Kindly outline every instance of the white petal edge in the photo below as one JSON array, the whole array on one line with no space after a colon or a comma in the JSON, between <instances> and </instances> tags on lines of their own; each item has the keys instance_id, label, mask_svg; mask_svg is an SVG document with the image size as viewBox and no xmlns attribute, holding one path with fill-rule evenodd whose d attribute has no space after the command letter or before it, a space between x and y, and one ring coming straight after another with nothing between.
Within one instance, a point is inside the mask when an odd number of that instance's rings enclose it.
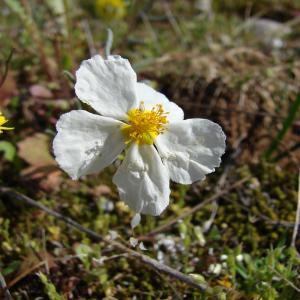
<instances>
[{"instance_id":1,"label":"white petal edge","mask_svg":"<svg viewBox=\"0 0 300 300\"><path fill-rule=\"evenodd\" d=\"M75 93L80 100L88 104L92 107L99 113L104 116L111 117L120 120L126 119L126 113L132 108L137 106L136 94L135 89L137 77L128 60L118 56L110 56L105 60L99 55L95 55L90 59L83 61L76 73Z\"/></svg>"},{"instance_id":2,"label":"white petal edge","mask_svg":"<svg viewBox=\"0 0 300 300\"><path fill-rule=\"evenodd\" d=\"M117 187L121 198L130 208L136 212L156 216L161 214L164 209L168 206L170 192L168 171L162 162L155 147L151 145L140 145L132 144L129 148L121 165L113 178L113 182Z\"/></svg>"},{"instance_id":3,"label":"white petal edge","mask_svg":"<svg viewBox=\"0 0 300 300\"><path fill-rule=\"evenodd\" d=\"M133 229L140 224L141 220L141 215L138 213L137 212L133 218L132 217L131 224L131 228Z\"/></svg>"},{"instance_id":4,"label":"white petal edge","mask_svg":"<svg viewBox=\"0 0 300 300\"><path fill-rule=\"evenodd\" d=\"M176 103L169 101L167 97L163 94L155 90L151 87L148 85L144 83L138 82L136 85L136 90L137 98L138 102L144 101L145 107L145 109L150 110L156 105L158 104L162 104L165 112L168 112L168 120L171 124L171 122L179 121L183 120L184 116L184 112L183 111Z\"/></svg>"},{"instance_id":5,"label":"white petal edge","mask_svg":"<svg viewBox=\"0 0 300 300\"><path fill-rule=\"evenodd\" d=\"M77 179L81 176L99 172L114 161L118 155L122 152L125 147L123 136L119 127L124 123L113 119L93 114L83 110L74 110L61 116L56 126L58 132L53 142L53 148L56 160L62 169L69 174L72 179Z\"/></svg>"},{"instance_id":6,"label":"white petal edge","mask_svg":"<svg viewBox=\"0 0 300 300\"><path fill-rule=\"evenodd\" d=\"M156 138L155 144L162 159L169 171L170 177L173 181L184 184L190 184L193 182L204 179L206 174L210 173L215 171L215 167L219 166L221 162L221 157L225 151L225 144L226 136L219 125L211 121L204 119L190 119L170 124L165 132Z\"/></svg>"}]
</instances>

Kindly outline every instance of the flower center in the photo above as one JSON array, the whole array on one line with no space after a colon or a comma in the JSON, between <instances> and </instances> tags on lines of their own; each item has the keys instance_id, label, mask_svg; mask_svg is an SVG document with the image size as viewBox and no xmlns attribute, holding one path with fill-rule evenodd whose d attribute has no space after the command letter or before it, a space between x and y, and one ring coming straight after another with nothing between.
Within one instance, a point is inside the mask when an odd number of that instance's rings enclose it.
<instances>
[{"instance_id":1,"label":"flower center","mask_svg":"<svg viewBox=\"0 0 300 300\"><path fill-rule=\"evenodd\" d=\"M144 106L144 102L140 102L139 108L129 110L127 114L128 118L128 124L122 125L121 130L125 136L126 140L126 143L134 142L139 145L143 145L146 144L150 145L154 143L155 138L165 130L165 125L169 123L167 119L167 114L169 113L164 112L162 104L158 104L150 110L145 110Z\"/></svg>"}]
</instances>

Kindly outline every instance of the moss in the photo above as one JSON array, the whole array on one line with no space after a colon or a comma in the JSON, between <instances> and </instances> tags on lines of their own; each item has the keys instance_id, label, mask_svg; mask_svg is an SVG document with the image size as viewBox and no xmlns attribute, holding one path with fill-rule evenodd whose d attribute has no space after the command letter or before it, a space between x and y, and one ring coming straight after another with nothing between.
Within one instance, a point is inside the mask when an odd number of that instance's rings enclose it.
<instances>
[{"instance_id":1,"label":"moss","mask_svg":"<svg viewBox=\"0 0 300 300\"><path fill-rule=\"evenodd\" d=\"M282 149L277 153L282 160L272 163L260 160L263 152L278 131L298 88L299 76L297 41L286 39L284 51L274 53L261 47L254 38L238 31L244 24L244 13L250 1L213 1L216 8L214 19L210 20L200 15L189 1L168 1L182 34L174 34L174 24L165 18L166 12L161 1L156 1L151 12L146 12L151 26L139 17L139 11L131 15L132 1L127 1L126 20L110 22L114 33L114 52L130 58L141 78L153 79L157 87L184 108L186 117L208 118L220 123L228 135L226 152L222 165L233 164L225 183L229 187L242 179L247 179L242 186L217 199L217 213L206 232L204 227L212 216L213 205L208 205L159 234L149 237L149 232L212 196L224 169L220 168L208 176L205 181L189 186L172 184L170 207L159 217L144 216L140 226L131 231L130 223L133 213L120 200L111 180L116 168L114 164L100 174L74 182L61 175L61 185L46 192L40 188L39 182L21 174L28 166L18 156L12 163L0 156L1 185L12 186L47 206L77 220L81 224L105 236L112 230L116 231L125 243L132 236L144 236L145 254L157 258L179 270L208 282L212 287L204 294L154 271L101 243L96 243L84 234L74 230L51 216L13 200L0 199L0 268L11 288L11 292L16 299L45 297L44 286L35 274L37 265L47 257L50 268L45 284L70 299L176 299L174 290L185 299L243 299L297 299L296 293L288 281L299 287L299 258L294 248L289 248L293 228L273 223L280 220L294 223L297 203L298 170ZM72 98L74 88L68 87L58 73L56 80L48 83L31 44L30 34L20 30L20 36L12 36L15 52L12 64L19 95L3 102L12 113L12 121L17 129L15 136L5 135L14 144L36 131L54 130L55 119L64 112L75 107ZM54 31L56 16L48 16L46 6L32 0L33 12L38 21L50 61L61 68L66 57L69 70L77 68L70 63L67 40ZM266 6L275 19L284 20L300 6L297 1L262 0L252 3L252 13L261 12ZM74 57L78 62L88 54L86 37L80 25L88 17L74 8L74 21L70 13L74 46ZM32 84L46 84L55 95L53 99L65 99L63 107L56 107L57 101L42 101L32 98L29 91ZM104 25L89 19L96 49L100 49L105 34ZM16 31L19 21L6 14L0 21L4 29L8 27L7 36ZM287 138L287 147L297 138L297 127L292 127ZM221 274L215 274L208 270L212 264L222 264ZM1 47L11 49L11 40L5 45L6 35L0 34ZM238 144L241 153L238 159L228 160ZM93 4L86 11L94 16L93 7L100 1L83 1ZM97 188L106 185L111 191L103 195ZM123 7L115 17L125 18ZM278 7L283 7L280 16L277 12ZM220 260L223 253L229 258ZM240 145L241 137L247 137ZM254 123L255 127L249 134ZM45 271L43 266L38 269Z\"/></svg>"}]
</instances>

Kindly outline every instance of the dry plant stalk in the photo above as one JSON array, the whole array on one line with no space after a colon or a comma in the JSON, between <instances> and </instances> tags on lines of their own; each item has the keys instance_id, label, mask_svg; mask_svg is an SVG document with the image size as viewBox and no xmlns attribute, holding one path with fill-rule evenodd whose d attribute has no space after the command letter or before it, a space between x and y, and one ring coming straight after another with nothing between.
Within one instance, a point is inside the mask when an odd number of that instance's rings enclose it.
<instances>
[{"instance_id":1,"label":"dry plant stalk","mask_svg":"<svg viewBox=\"0 0 300 300\"><path fill-rule=\"evenodd\" d=\"M13 299L9 291L4 278L1 273L0 271L0 296L3 296L4 294L4 299L7 300L13 300Z\"/></svg>"},{"instance_id":2,"label":"dry plant stalk","mask_svg":"<svg viewBox=\"0 0 300 300\"><path fill-rule=\"evenodd\" d=\"M298 203L297 205L296 218L293 233L291 245L293 247L295 247L296 243L297 233L298 235L298 229L300 221L300 173L299 171L298 190Z\"/></svg>"}]
</instances>

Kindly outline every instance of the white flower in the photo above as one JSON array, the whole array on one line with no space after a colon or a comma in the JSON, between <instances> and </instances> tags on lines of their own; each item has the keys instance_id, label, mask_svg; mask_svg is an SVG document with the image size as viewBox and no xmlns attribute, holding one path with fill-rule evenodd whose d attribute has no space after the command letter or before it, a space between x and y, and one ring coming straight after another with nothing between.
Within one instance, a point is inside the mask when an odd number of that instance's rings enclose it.
<instances>
[{"instance_id":1,"label":"white flower","mask_svg":"<svg viewBox=\"0 0 300 300\"><path fill-rule=\"evenodd\" d=\"M243 254L240 254L236 256L236 258L237 262L241 262L245 259L244 258Z\"/></svg>"},{"instance_id":2,"label":"white flower","mask_svg":"<svg viewBox=\"0 0 300 300\"><path fill-rule=\"evenodd\" d=\"M209 272L216 275L220 275L222 270L222 265L218 263L214 264L209 265L208 272Z\"/></svg>"},{"instance_id":3,"label":"white flower","mask_svg":"<svg viewBox=\"0 0 300 300\"><path fill-rule=\"evenodd\" d=\"M223 253L220 257L221 262L222 261L226 261L228 257L228 255L224 254Z\"/></svg>"},{"instance_id":4,"label":"white flower","mask_svg":"<svg viewBox=\"0 0 300 300\"><path fill-rule=\"evenodd\" d=\"M137 77L128 60L117 56L110 56L105 61L101 56L97 55L83 62L76 74L75 92L80 100L90 105L98 114L93 114L83 110L75 110L61 116L57 124L57 134L54 140L54 152L58 163L74 180L84 175L99 172L114 161L124 149L126 153L125 158L113 178L121 198L137 213L159 215L168 206L170 193L169 179L182 184L189 184L195 181L204 179L205 175L214 171L215 167L219 166L225 147L225 136L220 126L208 120L202 119L193 119L183 120L184 116L182 109L163 95L145 84L137 82Z\"/></svg>"}]
</instances>

